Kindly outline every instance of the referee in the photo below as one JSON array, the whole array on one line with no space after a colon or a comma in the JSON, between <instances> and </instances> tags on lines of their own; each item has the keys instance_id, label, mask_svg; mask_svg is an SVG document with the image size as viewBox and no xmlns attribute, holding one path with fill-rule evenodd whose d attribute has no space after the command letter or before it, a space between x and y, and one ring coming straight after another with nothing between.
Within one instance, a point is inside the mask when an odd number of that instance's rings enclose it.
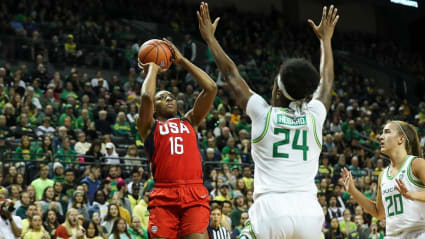
<instances>
[{"instance_id":1,"label":"referee","mask_svg":"<svg viewBox=\"0 0 425 239\"><path fill-rule=\"evenodd\" d=\"M210 224L208 228L209 235L211 239L231 239L230 232L225 229L224 227L220 226L220 224L222 217L222 212L220 208L213 208L211 212L210 219Z\"/></svg>"}]
</instances>

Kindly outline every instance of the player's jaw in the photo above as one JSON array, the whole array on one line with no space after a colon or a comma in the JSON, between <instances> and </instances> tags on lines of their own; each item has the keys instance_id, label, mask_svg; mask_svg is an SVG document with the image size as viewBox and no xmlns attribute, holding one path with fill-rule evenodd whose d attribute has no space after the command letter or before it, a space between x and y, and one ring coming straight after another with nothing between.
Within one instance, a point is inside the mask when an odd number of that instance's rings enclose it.
<instances>
[{"instance_id":1,"label":"player's jaw","mask_svg":"<svg viewBox=\"0 0 425 239\"><path fill-rule=\"evenodd\" d=\"M155 111L157 116L163 117L168 119L169 118L175 117L177 114L177 105L175 100L171 101L158 103L155 107Z\"/></svg>"}]
</instances>

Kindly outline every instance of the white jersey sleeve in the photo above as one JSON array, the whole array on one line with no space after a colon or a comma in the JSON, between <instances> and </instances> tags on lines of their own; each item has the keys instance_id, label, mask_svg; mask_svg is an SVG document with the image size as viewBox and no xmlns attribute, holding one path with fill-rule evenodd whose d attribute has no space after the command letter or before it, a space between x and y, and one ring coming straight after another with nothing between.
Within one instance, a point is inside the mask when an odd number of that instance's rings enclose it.
<instances>
[{"instance_id":1,"label":"white jersey sleeve","mask_svg":"<svg viewBox=\"0 0 425 239\"><path fill-rule=\"evenodd\" d=\"M325 122L327 113L325 105L320 101L314 99L310 101L307 106L309 111L314 114L315 120L316 118L316 122L319 126L323 126L324 122Z\"/></svg>"},{"instance_id":2,"label":"white jersey sleeve","mask_svg":"<svg viewBox=\"0 0 425 239\"><path fill-rule=\"evenodd\" d=\"M250 117L251 121L251 139L254 139L261 135L265 124L267 119L267 115L270 109L270 105L259 95L257 94L253 94L249 99L247 103L246 112L249 117Z\"/></svg>"}]
</instances>

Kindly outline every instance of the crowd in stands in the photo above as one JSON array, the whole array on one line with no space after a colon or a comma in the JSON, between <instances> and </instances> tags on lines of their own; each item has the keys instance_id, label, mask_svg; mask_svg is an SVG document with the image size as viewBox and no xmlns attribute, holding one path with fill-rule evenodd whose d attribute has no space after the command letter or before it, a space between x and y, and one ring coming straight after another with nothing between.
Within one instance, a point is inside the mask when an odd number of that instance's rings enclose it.
<instances>
[{"instance_id":1,"label":"crowd in stands","mask_svg":"<svg viewBox=\"0 0 425 239\"><path fill-rule=\"evenodd\" d=\"M0 59L6 63L0 65L0 204L12 212L0 217L0 235L11 235L19 232L22 238L68 238L71 234L76 238L148 238L147 227L149 213L147 205L154 183L135 123L138 113L140 88L144 78L134 66L139 43L129 27L103 13L110 11L121 17L129 16L163 23L165 18L178 34L194 34L195 6L183 7L179 1L143 1L144 7L140 7L141 1L110 1L88 0L84 5L74 1L3 1L0 5ZM380 152L376 140L386 120L393 119L407 120L417 126L423 147L425 143L425 103L413 105L404 99L386 95L373 78L368 78L345 62L336 62L334 96L324 129L323 148L317 178L318 198L326 216L323 232L324 238L381 238L385 233L385 221L372 218L359 207L345 190L340 177L341 168L346 167L353 172L357 186L369 199L376 199L378 174L390 163ZM202 65L218 82L219 88L212 110L198 130L199 144L204 164L205 185L210 191L212 209L210 231L225 229L232 238L237 238L248 216L247 211L253 202L253 166L250 151L250 121L248 116L234 104L231 94L210 60ZM232 8L218 10L215 14L222 16L217 38L236 60L242 75L256 91L268 99L273 79L281 62L290 57L304 57L318 63L319 45L308 28L288 26L277 11L266 17L240 13ZM420 56L398 48L391 42L378 42L361 35L362 41L346 41L347 35L337 35L334 41L336 49L351 50L385 64L403 66L410 62L415 62L412 72L423 73L424 67ZM200 93L198 86L178 68L173 67L159 78L159 89L168 90L177 96L178 116L183 116ZM1 227L6 219L14 220L22 230L5 232L10 227ZM102 74L103 69L113 69L124 73L106 79ZM190 37L186 37L189 59L196 54ZM80 64L96 68L94 75L79 70ZM74 66L68 73L57 70L63 64ZM150 8L153 2L165 4L160 8ZM169 8L180 10L170 13ZM18 64L16 60L26 60Z\"/></svg>"}]
</instances>

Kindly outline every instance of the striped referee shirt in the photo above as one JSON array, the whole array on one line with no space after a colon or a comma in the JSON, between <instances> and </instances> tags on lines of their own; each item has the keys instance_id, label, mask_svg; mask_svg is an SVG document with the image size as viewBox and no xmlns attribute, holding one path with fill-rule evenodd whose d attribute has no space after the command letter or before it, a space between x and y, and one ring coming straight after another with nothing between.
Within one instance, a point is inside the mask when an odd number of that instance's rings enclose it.
<instances>
[{"instance_id":1,"label":"striped referee shirt","mask_svg":"<svg viewBox=\"0 0 425 239\"><path fill-rule=\"evenodd\" d=\"M208 227L208 231L210 235L210 239L231 239L230 232L225 229L224 227L220 226L216 229L215 229L210 226Z\"/></svg>"}]
</instances>

